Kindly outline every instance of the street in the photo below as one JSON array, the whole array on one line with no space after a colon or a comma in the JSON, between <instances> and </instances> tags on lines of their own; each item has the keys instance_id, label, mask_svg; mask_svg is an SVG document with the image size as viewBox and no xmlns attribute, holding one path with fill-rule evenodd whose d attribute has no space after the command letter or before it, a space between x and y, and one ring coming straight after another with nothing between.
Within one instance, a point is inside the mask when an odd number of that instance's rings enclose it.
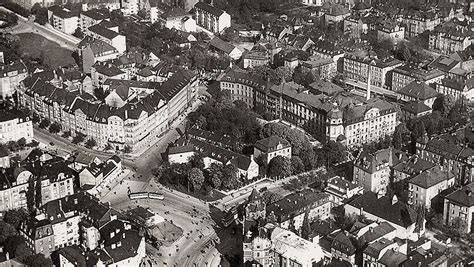
<instances>
[{"instance_id":1,"label":"street","mask_svg":"<svg viewBox=\"0 0 474 267\"><path fill-rule=\"evenodd\" d=\"M26 18L16 14L18 17L18 24L15 26L4 30L10 34L29 33L33 33L38 34L50 40L55 42L66 49L73 50L77 50L77 45L80 41L79 39L71 35L58 31L48 24L44 26L34 22L34 20ZM0 10L12 13L11 11L3 7L0 7Z\"/></svg>"},{"instance_id":2,"label":"street","mask_svg":"<svg viewBox=\"0 0 474 267\"><path fill-rule=\"evenodd\" d=\"M151 171L159 165L162 159L161 155L166 149L169 143L179 138L179 133L174 129L179 128L184 129L187 113L181 115L170 127L170 128L159 140L140 155L121 155L123 166L136 172L131 172L119 183L100 199L101 201L108 202L117 210L125 210L139 205L150 209L182 229L184 235L171 246L167 247L161 247L159 251L161 256L155 256L155 260L163 266L190 266L194 263L202 262L198 266L204 266L206 261L212 262L215 267L219 261L215 259L214 255L219 256L215 248L212 254L208 252L214 248L208 244L214 241L217 237L213 229L213 222L209 215L209 208L207 203L177 191L164 188L154 180ZM41 143L48 144L53 143L52 149L68 153L79 150L90 154L103 160L112 157L112 153L85 148L84 146L76 145L57 135L51 134L46 130L35 127L34 132L35 139ZM164 196L164 200L129 200L127 193L129 188L132 192L145 191L161 192ZM197 99L188 110L188 113L195 110L201 102ZM205 251L205 255L200 251Z\"/></svg>"}]
</instances>

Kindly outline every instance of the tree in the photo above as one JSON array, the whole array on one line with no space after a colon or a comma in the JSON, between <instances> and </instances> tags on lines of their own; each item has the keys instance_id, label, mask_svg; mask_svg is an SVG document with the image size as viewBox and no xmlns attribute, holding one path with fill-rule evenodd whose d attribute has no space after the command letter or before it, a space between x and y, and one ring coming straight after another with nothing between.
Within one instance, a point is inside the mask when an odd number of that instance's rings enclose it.
<instances>
[{"instance_id":1,"label":"tree","mask_svg":"<svg viewBox=\"0 0 474 267\"><path fill-rule=\"evenodd\" d=\"M26 242L26 240L22 237L18 235L10 235L6 240L4 246L5 250L9 253L11 258L15 258L16 257L20 259L21 260L28 256L32 254L31 250L27 247Z\"/></svg>"},{"instance_id":2,"label":"tree","mask_svg":"<svg viewBox=\"0 0 474 267\"><path fill-rule=\"evenodd\" d=\"M36 124L40 122L41 120L40 116L36 113L33 113L32 118L32 122Z\"/></svg>"},{"instance_id":3,"label":"tree","mask_svg":"<svg viewBox=\"0 0 474 267\"><path fill-rule=\"evenodd\" d=\"M301 237L307 240L309 240L309 236L311 233L311 229L309 217L309 213L307 212L306 211L303 220L301 232Z\"/></svg>"},{"instance_id":4,"label":"tree","mask_svg":"<svg viewBox=\"0 0 474 267\"><path fill-rule=\"evenodd\" d=\"M45 25L49 22L48 19L48 12L47 8L40 8L36 11L35 18L35 22L41 25Z\"/></svg>"},{"instance_id":5,"label":"tree","mask_svg":"<svg viewBox=\"0 0 474 267\"><path fill-rule=\"evenodd\" d=\"M228 164L223 167L223 171L222 184L226 189L231 190L240 187L242 183L238 174L238 168L233 164Z\"/></svg>"},{"instance_id":6,"label":"tree","mask_svg":"<svg viewBox=\"0 0 474 267\"><path fill-rule=\"evenodd\" d=\"M222 183L221 177L223 176L223 165L221 164L216 163L212 163L207 170L210 183L213 187L214 188L219 189Z\"/></svg>"},{"instance_id":7,"label":"tree","mask_svg":"<svg viewBox=\"0 0 474 267\"><path fill-rule=\"evenodd\" d=\"M17 145L21 148L24 148L25 147L27 143L26 144L26 139L23 137L21 138L17 141Z\"/></svg>"},{"instance_id":8,"label":"tree","mask_svg":"<svg viewBox=\"0 0 474 267\"><path fill-rule=\"evenodd\" d=\"M131 153L132 152L132 148L128 145L126 145L125 147L124 145L123 152L126 153Z\"/></svg>"},{"instance_id":9,"label":"tree","mask_svg":"<svg viewBox=\"0 0 474 267\"><path fill-rule=\"evenodd\" d=\"M21 222L26 220L28 216L28 211L23 208L19 208L21 209L14 209L6 211L6 212L3 219L5 222L11 225L16 229L18 228Z\"/></svg>"},{"instance_id":10,"label":"tree","mask_svg":"<svg viewBox=\"0 0 474 267\"><path fill-rule=\"evenodd\" d=\"M77 38L79 39L83 39L84 38L84 34L80 28L78 27L72 35Z\"/></svg>"},{"instance_id":11,"label":"tree","mask_svg":"<svg viewBox=\"0 0 474 267\"><path fill-rule=\"evenodd\" d=\"M71 131L69 130L67 131L65 131L62 135L63 138L69 138L71 135Z\"/></svg>"},{"instance_id":12,"label":"tree","mask_svg":"<svg viewBox=\"0 0 474 267\"><path fill-rule=\"evenodd\" d=\"M446 117L454 106L455 105L455 101L452 96L448 95L440 94L435 100L433 103L433 111L439 111L442 115Z\"/></svg>"},{"instance_id":13,"label":"tree","mask_svg":"<svg viewBox=\"0 0 474 267\"><path fill-rule=\"evenodd\" d=\"M111 150L113 148L111 144L110 143L106 143L105 148L104 146L104 150Z\"/></svg>"},{"instance_id":14,"label":"tree","mask_svg":"<svg viewBox=\"0 0 474 267\"><path fill-rule=\"evenodd\" d=\"M27 202L27 207L30 212L34 211L35 205L35 184L34 177L31 176L28 183L28 186L26 194Z\"/></svg>"},{"instance_id":15,"label":"tree","mask_svg":"<svg viewBox=\"0 0 474 267\"><path fill-rule=\"evenodd\" d=\"M91 138L87 140L85 144L86 147L90 149L91 149L97 145L96 141L94 140L96 139Z\"/></svg>"},{"instance_id":16,"label":"tree","mask_svg":"<svg viewBox=\"0 0 474 267\"><path fill-rule=\"evenodd\" d=\"M23 261L27 266L34 267L48 267L53 266L53 263L50 258L46 258L43 253L38 253L36 254L30 255L25 257L23 260Z\"/></svg>"},{"instance_id":17,"label":"tree","mask_svg":"<svg viewBox=\"0 0 474 267\"><path fill-rule=\"evenodd\" d=\"M50 122L49 120L45 118L46 119L43 119L39 125L40 128L44 129L48 128L49 124L50 126Z\"/></svg>"},{"instance_id":18,"label":"tree","mask_svg":"<svg viewBox=\"0 0 474 267\"><path fill-rule=\"evenodd\" d=\"M268 165L268 167L267 174L271 177L276 177L280 178L290 176L292 172L291 166L292 168L291 160L287 158L280 155L271 159Z\"/></svg>"},{"instance_id":19,"label":"tree","mask_svg":"<svg viewBox=\"0 0 474 267\"><path fill-rule=\"evenodd\" d=\"M189 171L188 176L188 192L189 190L189 183L191 183L193 187L193 191L199 191L204 181L204 176L201 170L197 168L193 168Z\"/></svg>"},{"instance_id":20,"label":"tree","mask_svg":"<svg viewBox=\"0 0 474 267\"><path fill-rule=\"evenodd\" d=\"M72 142L73 144L77 144L83 142L85 139L86 135L84 135L84 134L80 132L76 132L76 134L73 138Z\"/></svg>"},{"instance_id":21,"label":"tree","mask_svg":"<svg viewBox=\"0 0 474 267\"><path fill-rule=\"evenodd\" d=\"M3 244L8 237L15 234L16 233L16 229L10 224L9 224L4 221L0 220L0 244Z\"/></svg>"},{"instance_id":22,"label":"tree","mask_svg":"<svg viewBox=\"0 0 474 267\"><path fill-rule=\"evenodd\" d=\"M50 258L46 258L44 254L40 253L32 255L30 255L25 257L23 261L27 266L34 267L49 267L53 266L52 260Z\"/></svg>"},{"instance_id":23,"label":"tree","mask_svg":"<svg viewBox=\"0 0 474 267\"><path fill-rule=\"evenodd\" d=\"M291 156L291 164L292 174L294 175L299 174L305 171L305 166L301 158L297 156L293 156L292 158Z\"/></svg>"},{"instance_id":24,"label":"tree","mask_svg":"<svg viewBox=\"0 0 474 267\"><path fill-rule=\"evenodd\" d=\"M341 143L337 142L331 140L324 145L322 149L323 154L325 157L327 166L331 166L341 162L345 160L345 153L346 149L345 148Z\"/></svg>"},{"instance_id":25,"label":"tree","mask_svg":"<svg viewBox=\"0 0 474 267\"><path fill-rule=\"evenodd\" d=\"M297 129L292 129L288 126L278 123L269 123L260 129L260 138L266 138L272 136L277 136L286 140L291 144L292 148L292 155L299 155L302 150L311 148L311 144L310 144L308 139L305 134L301 131Z\"/></svg>"},{"instance_id":26,"label":"tree","mask_svg":"<svg viewBox=\"0 0 474 267\"><path fill-rule=\"evenodd\" d=\"M56 122L52 123L49 127L49 132L55 134L59 133L61 130L61 125Z\"/></svg>"},{"instance_id":27,"label":"tree","mask_svg":"<svg viewBox=\"0 0 474 267\"><path fill-rule=\"evenodd\" d=\"M40 207L42 203L42 183L40 175L37 179L35 186L35 201L36 207Z\"/></svg>"}]
</instances>

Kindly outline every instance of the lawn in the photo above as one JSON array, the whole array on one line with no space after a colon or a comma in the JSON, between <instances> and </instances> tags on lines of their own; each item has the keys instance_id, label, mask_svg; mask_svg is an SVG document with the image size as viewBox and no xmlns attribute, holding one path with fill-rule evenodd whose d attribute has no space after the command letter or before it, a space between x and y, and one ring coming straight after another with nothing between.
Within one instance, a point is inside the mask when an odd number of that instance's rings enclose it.
<instances>
[{"instance_id":1,"label":"lawn","mask_svg":"<svg viewBox=\"0 0 474 267\"><path fill-rule=\"evenodd\" d=\"M32 33L23 33L17 35L20 39L19 46L19 52L22 57L27 56L25 57L37 58L39 59L44 58L44 63L52 68L56 68L60 66L63 66L71 64L75 64L75 60L72 56L72 51L66 49L61 47L56 43L45 38L40 35Z\"/></svg>"}]
</instances>

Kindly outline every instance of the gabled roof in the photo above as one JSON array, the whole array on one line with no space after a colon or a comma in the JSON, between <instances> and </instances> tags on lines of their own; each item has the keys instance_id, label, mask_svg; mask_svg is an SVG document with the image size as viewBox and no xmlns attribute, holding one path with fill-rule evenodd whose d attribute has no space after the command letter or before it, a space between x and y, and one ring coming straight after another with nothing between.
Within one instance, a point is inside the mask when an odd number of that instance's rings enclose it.
<instances>
[{"instance_id":1,"label":"gabled roof","mask_svg":"<svg viewBox=\"0 0 474 267\"><path fill-rule=\"evenodd\" d=\"M114 47L107 43L101 40L92 38L93 37L87 36L78 44L78 48L83 49L87 48L89 45L95 56L99 56L108 53L118 53L118 52L115 47Z\"/></svg>"},{"instance_id":2,"label":"gabled roof","mask_svg":"<svg viewBox=\"0 0 474 267\"><path fill-rule=\"evenodd\" d=\"M426 100L434 98L438 96L438 92L435 89L423 82L417 81L415 80L410 83L398 91L398 93L415 99L422 100Z\"/></svg>"},{"instance_id":3,"label":"gabled roof","mask_svg":"<svg viewBox=\"0 0 474 267\"><path fill-rule=\"evenodd\" d=\"M210 41L209 45L221 51L227 53L225 54L230 54L236 47L230 43L223 40L216 36Z\"/></svg>"},{"instance_id":4,"label":"gabled roof","mask_svg":"<svg viewBox=\"0 0 474 267\"><path fill-rule=\"evenodd\" d=\"M391 223L407 228L415 223L417 218L417 212L410 207L405 204L398 201L394 203L390 197L384 196L378 197L377 193L371 192L365 192L364 194L356 198L347 204L346 204L368 213L376 216Z\"/></svg>"},{"instance_id":5,"label":"gabled roof","mask_svg":"<svg viewBox=\"0 0 474 267\"><path fill-rule=\"evenodd\" d=\"M200 9L205 11L213 15L218 17L222 15L222 14L226 12L222 10L206 3L202 2L199 2L195 4L194 9Z\"/></svg>"},{"instance_id":6,"label":"gabled roof","mask_svg":"<svg viewBox=\"0 0 474 267\"><path fill-rule=\"evenodd\" d=\"M97 34L110 40L118 36L119 34L116 32L98 24L97 24L88 28L88 30Z\"/></svg>"},{"instance_id":7,"label":"gabled roof","mask_svg":"<svg viewBox=\"0 0 474 267\"><path fill-rule=\"evenodd\" d=\"M441 170L439 166L435 166L437 167L422 172L409 180L409 184L413 184L425 189L428 189L444 181L454 178L454 174L446 172Z\"/></svg>"},{"instance_id":8,"label":"gabled roof","mask_svg":"<svg viewBox=\"0 0 474 267\"><path fill-rule=\"evenodd\" d=\"M331 245L331 248L341 252L344 254L349 255L354 255L356 251L356 248L350 239L344 232L345 231L340 231L336 236L333 241Z\"/></svg>"},{"instance_id":9,"label":"gabled roof","mask_svg":"<svg viewBox=\"0 0 474 267\"><path fill-rule=\"evenodd\" d=\"M422 102L413 101L407 103L402 106L402 110L415 115L418 115L431 110L432 109Z\"/></svg>"},{"instance_id":10,"label":"gabled roof","mask_svg":"<svg viewBox=\"0 0 474 267\"><path fill-rule=\"evenodd\" d=\"M446 199L459 205L466 207L473 207L474 205L474 182L473 182L450 194L446 196Z\"/></svg>"},{"instance_id":11,"label":"gabled roof","mask_svg":"<svg viewBox=\"0 0 474 267\"><path fill-rule=\"evenodd\" d=\"M284 139L280 137L276 136L270 136L270 137L259 140L256 142L255 147L261 151L265 153L267 153L275 151L279 148L277 148L280 144L283 148L281 149L291 147L290 143Z\"/></svg>"},{"instance_id":12,"label":"gabled roof","mask_svg":"<svg viewBox=\"0 0 474 267\"><path fill-rule=\"evenodd\" d=\"M169 79L164 82L160 88L158 88L159 93L168 101L169 101L174 97L186 86L197 76L191 71L189 70L181 70L176 73L172 75Z\"/></svg>"}]
</instances>

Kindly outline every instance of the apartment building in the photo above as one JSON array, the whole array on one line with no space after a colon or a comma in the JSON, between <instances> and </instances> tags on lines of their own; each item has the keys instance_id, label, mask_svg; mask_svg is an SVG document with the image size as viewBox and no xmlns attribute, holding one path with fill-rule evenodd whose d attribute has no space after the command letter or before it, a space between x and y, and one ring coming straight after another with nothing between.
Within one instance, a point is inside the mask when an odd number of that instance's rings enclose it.
<instances>
[{"instance_id":1,"label":"apartment building","mask_svg":"<svg viewBox=\"0 0 474 267\"><path fill-rule=\"evenodd\" d=\"M282 200L279 200L266 206L267 218L271 217L276 219L276 222L278 226L284 229L291 229L293 228L299 230L302 226L306 212L310 221L316 220L317 219L324 220L328 218L330 213L332 203L328 194L326 193L312 191L311 188L285 196Z\"/></svg>"},{"instance_id":2,"label":"apartment building","mask_svg":"<svg viewBox=\"0 0 474 267\"><path fill-rule=\"evenodd\" d=\"M458 25L452 26L440 25L430 32L429 37L429 49L439 51L444 54L448 55L459 51L463 51L471 45L472 41L472 35L470 29L466 27Z\"/></svg>"},{"instance_id":3,"label":"apartment building","mask_svg":"<svg viewBox=\"0 0 474 267\"><path fill-rule=\"evenodd\" d=\"M456 226L459 227L459 220L464 223L461 225L465 229L459 229L466 233L474 233L473 213L474 215L474 183L471 183L446 196L444 202L444 208L443 217L444 223L448 226L452 226L454 222L458 223Z\"/></svg>"},{"instance_id":4,"label":"apartment building","mask_svg":"<svg viewBox=\"0 0 474 267\"><path fill-rule=\"evenodd\" d=\"M116 66L112 64L105 62L100 62L100 61L91 66L91 74L92 84L95 88L100 87L102 87L106 80L111 79L128 80L129 78L128 74Z\"/></svg>"},{"instance_id":5,"label":"apartment building","mask_svg":"<svg viewBox=\"0 0 474 267\"><path fill-rule=\"evenodd\" d=\"M25 88L21 96L23 104L44 118L48 118L51 121L60 123L64 131L70 130L72 135L80 132L97 141L98 145L103 146L108 143L118 150L128 146L134 151L139 151L147 147L157 139L168 127L168 123L182 114L191 104L196 94L195 86L197 78L189 71L180 71L172 76L153 93L128 103L119 108L111 107L107 105L88 101L82 98L80 94L69 92L38 79Z\"/></svg>"},{"instance_id":6,"label":"apartment building","mask_svg":"<svg viewBox=\"0 0 474 267\"><path fill-rule=\"evenodd\" d=\"M33 140L33 127L32 122L28 116L23 111L17 110L8 110L2 109L0 112L0 142L5 144L11 141L17 141L20 139L24 138L28 144Z\"/></svg>"},{"instance_id":7,"label":"apartment building","mask_svg":"<svg viewBox=\"0 0 474 267\"><path fill-rule=\"evenodd\" d=\"M207 4L203 2L199 2L194 5L194 9L196 20L197 25L208 31L212 33L221 33L225 29L231 26L231 16L226 12L211 5Z\"/></svg>"},{"instance_id":8,"label":"apartment building","mask_svg":"<svg viewBox=\"0 0 474 267\"><path fill-rule=\"evenodd\" d=\"M474 150L467 145L462 137L465 131L470 131L470 129L461 129L454 133L448 133L430 137L429 139L426 135L417 140L417 154L420 158L438 165L443 168L441 170L449 171L456 176L456 184L463 185L472 181L474 161Z\"/></svg>"},{"instance_id":9,"label":"apartment building","mask_svg":"<svg viewBox=\"0 0 474 267\"><path fill-rule=\"evenodd\" d=\"M398 23L394 21L385 21L383 22L377 26L377 39L380 43L381 42L385 40L388 40L392 42L392 44L397 44L405 39L405 27L402 26Z\"/></svg>"},{"instance_id":10,"label":"apartment building","mask_svg":"<svg viewBox=\"0 0 474 267\"><path fill-rule=\"evenodd\" d=\"M124 0L122 1L121 2L121 11L122 11L124 15L128 16L137 14L141 7L140 8L141 1L137 0Z\"/></svg>"},{"instance_id":11,"label":"apartment building","mask_svg":"<svg viewBox=\"0 0 474 267\"><path fill-rule=\"evenodd\" d=\"M57 6L53 6L48 9L48 18L51 25L56 29L67 34L73 34L76 30L76 29L81 27L80 18L80 13L77 11L73 11Z\"/></svg>"},{"instance_id":12,"label":"apartment building","mask_svg":"<svg viewBox=\"0 0 474 267\"><path fill-rule=\"evenodd\" d=\"M97 24L90 27L85 30L85 34L91 37L102 41L110 45L116 49L119 53L123 53L127 50L126 41L126 37L118 33L118 27L110 27L110 28L103 26L106 24Z\"/></svg>"},{"instance_id":13,"label":"apartment building","mask_svg":"<svg viewBox=\"0 0 474 267\"><path fill-rule=\"evenodd\" d=\"M432 31L435 27L441 23L441 19L437 13L433 11L423 11L409 10L407 14L403 17L402 21L406 26L406 37L413 37L418 35L426 31Z\"/></svg>"},{"instance_id":14,"label":"apartment building","mask_svg":"<svg viewBox=\"0 0 474 267\"><path fill-rule=\"evenodd\" d=\"M392 71L391 89L396 92L406 86L410 83L415 80L421 81L429 85L434 83L438 83L445 77L445 73L438 69L434 69L426 70L412 65L409 64L397 67Z\"/></svg>"},{"instance_id":15,"label":"apartment building","mask_svg":"<svg viewBox=\"0 0 474 267\"><path fill-rule=\"evenodd\" d=\"M40 253L44 255L49 258L51 254L55 249L54 235L52 227L49 220L40 214L34 218L30 218L26 221L21 222L19 230L20 235L26 240L27 247L31 249L35 253Z\"/></svg>"},{"instance_id":16,"label":"apartment building","mask_svg":"<svg viewBox=\"0 0 474 267\"><path fill-rule=\"evenodd\" d=\"M80 14L80 28L84 33L88 28L103 22L101 21L109 20L109 16L98 10L88 10L86 11L82 11Z\"/></svg>"},{"instance_id":17,"label":"apartment building","mask_svg":"<svg viewBox=\"0 0 474 267\"><path fill-rule=\"evenodd\" d=\"M101 40L86 36L78 45L78 54L82 61L82 72L90 74L92 66L97 62L103 62L111 60L117 58L120 54L116 48L109 44Z\"/></svg>"},{"instance_id":18,"label":"apartment building","mask_svg":"<svg viewBox=\"0 0 474 267\"><path fill-rule=\"evenodd\" d=\"M469 100L470 101L474 100L474 78L470 78L466 80L461 80L450 78L443 78L440 83L435 84L437 92L445 95L450 96L456 101L463 99Z\"/></svg>"},{"instance_id":19,"label":"apartment building","mask_svg":"<svg viewBox=\"0 0 474 267\"><path fill-rule=\"evenodd\" d=\"M422 206L429 210L433 208L433 200L438 196L440 192L453 186L455 182L455 175L451 173L442 170L438 167L424 171L421 173L408 180L409 196L408 204L414 206L412 207Z\"/></svg>"},{"instance_id":20,"label":"apartment building","mask_svg":"<svg viewBox=\"0 0 474 267\"><path fill-rule=\"evenodd\" d=\"M98 195L109 186L114 182L117 182L117 179L123 170L121 160L118 156L115 155L104 162L93 162L91 163L79 173L79 181L80 187L88 192L93 195Z\"/></svg>"},{"instance_id":21,"label":"apartment building","mask_svg":"<svg viewBox=\"0 0 474 267\"><path fill-rule=\"evenodd\" d=\"M399 90L398 93L402 101L411 102L413 101L425 104L427 106L432 109L433 104L439 93L432 87L423 82L415 80Z\"/></svg>"},{"instance_id":22,"label":"apartment building","mask_svg":"<svg viewBox=\"0 0 474 267\"><path fill-rule=\"evenodd\" d=\"M221 90L226 90L230 91L232 101L240 100L246 103L249 108L254 108L255 104L255 98L254 100L256 94L255 90L263 90L265 87L265 82L252 75L246 71L236 67L234 67L221 78L220 82L220 86Z\"/></svg>"},{"instance_id":23,"label":"apartment building","mask_svg":"<svg viewBox=\"0 0 474 267\"><path fill-rule=\"evenodd\" d=\"M424 219L422 225L417 225L421 223L418 217L418 213L406 204L399 202L396 196L391 197L387 196L380 192L376 193L368 191L346 204L344 206L346 216L362 215L371 220L388 223L396 229L396 236L401 239L419 240L417 239L424 231L425 220Z\"/></svg>"},{"instance_id":24,"label":"apartment building","mask_svg":"<svg viewBox=\"0 0 474 267\"><path fill-rule=\"evenodd\" d=\"M394 161L392 148L386 148L373 153L369 153L366 151L362 151L355 160L353 169L354 173L353 178L358 185L363 187L364 192L386 192L387 187L389 184L391 171L391 167Z\"/></svg>"},{"instance_id":25,"label":"apartment building","mask_svg":"<svg viewBox=\"0 0 474 267\"><path fill-rule=\"evenodd\" d=\"M3 52L0 52L0 98L5 99L8 97L12 97L16 91L21 81L27 77L28 71L26 67L22 61L15 61L7 64L4 60L4 56Z\"/></svg>"},{"instance_id":26,"label":"apartment building","mask_svg":"<svg viewBox=\"0 0 474 267\"><path fill-rule=\"evenodd\" d=\"M4 211L12 209L22 208L26 208L26 193L28 190L28 183L29 179L34 179L41 184L41 203L44 204L50 201L73 194L74 192L74 177L66 162L61 158L55 157L45 154L38 150L33 150L29 157L18 166L8 168L4 169L3 175L0 179L0 211Z\"/></svg>"},{"instance_id":27,"label":"apartment building","mask_svg":"<svg viewBox=\"0 0 474 267\"><path fill-rule=\"evenodd\" d=\"M393 58L389 58L382 60L377 59L368 57L361 57L351 54L347 54L343 59L343 71L344 75L350 79L364 83L367 83L369 76L369 68L370 70L370 84L377 87L385 87L386 85L387 73L392 70L402 65L401 61Z\"/></svg>"},{"instance_id":28,"label":"apartment building","mask_svg":"<svg viewBox=\"0 0 474 267\"><path fill-rule=\"evenodd\" d=\"M331 200L335 206L342 205L345 200L349 199L358 194L362 194L364 189L362 186L353 181L349 181L344 178L339 176L335 176L327 180L327 185L324 190L324 191L330 195Z\"/></svg>"},{"instance_id":29,"label":"apartment building","mask_svg":"<svg viewBox=\"0 0 474 267\"><path fill-rule=\"evenodd\" d=\"M310 70L314 75L318 77L322 80L329 81L336 76L337 70L337 65L332 59L328 58L315 58L313 57L306 61L304 61L300 62L300 66L305 69Z\"/></svg>"}]
</instances>

